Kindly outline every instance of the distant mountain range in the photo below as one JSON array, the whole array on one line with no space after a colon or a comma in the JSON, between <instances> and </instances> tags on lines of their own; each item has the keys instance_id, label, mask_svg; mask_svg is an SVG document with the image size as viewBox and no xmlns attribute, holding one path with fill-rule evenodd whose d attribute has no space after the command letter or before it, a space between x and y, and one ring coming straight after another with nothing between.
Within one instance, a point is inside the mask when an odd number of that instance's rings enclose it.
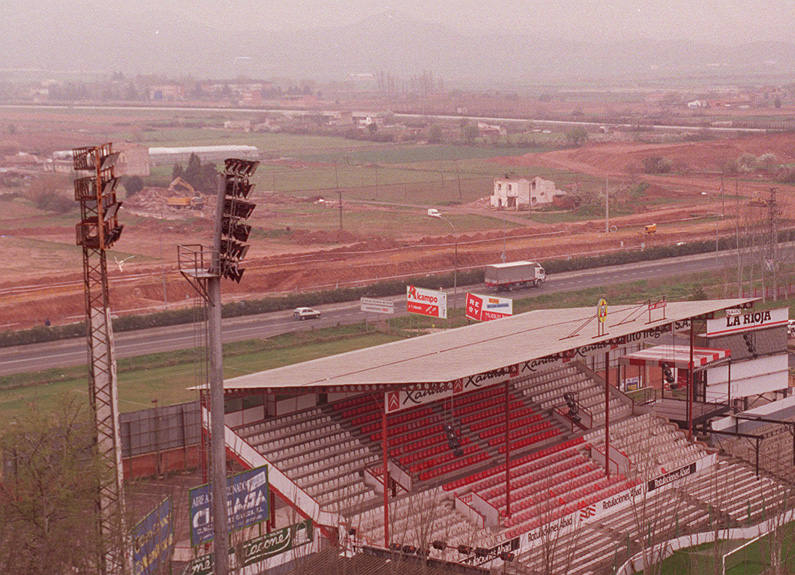
<instances>
[{"instance_id":1,"label":"distant mountain range","mask_svg":"<svg viewBox=\"0 0 795 575\"><path fill-rule=\"evenodd\" d=\"M402 78L428 71L444 78L447 85L468 85L504 87L550 83L693 77L742 78L779 76L792 78L795 67L795 43L767 42L725 46L639 39L602 43L556 39L552 29L544 32L463 34L448 27L389 12L343 27L280 31L258 30L231 31L215 29L170 12L121 13L95 8L88 14L55 7L1 14L0 68L63 71L98 71L220 78L248 77L285 77L297 79L344 80L351 74L386 72ZM93 22L114 22L103 27Z\"/></svg>"}]
</instances>

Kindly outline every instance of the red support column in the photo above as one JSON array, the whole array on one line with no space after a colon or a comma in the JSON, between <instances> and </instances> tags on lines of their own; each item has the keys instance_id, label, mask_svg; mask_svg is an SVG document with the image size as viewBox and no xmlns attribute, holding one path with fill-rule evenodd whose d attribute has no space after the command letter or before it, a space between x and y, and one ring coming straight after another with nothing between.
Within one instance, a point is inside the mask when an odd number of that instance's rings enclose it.
<instances>
[{"instance_id":1,"label":"red support column","mask_svg":"<svg viewBox=\"0 0 795 575\"><path fill-rule=\"evenodd\" d=\"M609 455L609 401L610 397L609 390L609 370L610 372L609 363L609 351L605 351L605 356L605 460L606 476L610 478Z\"/></svg>"},{"instance_id":2,"label":"red support column","mask_svg":"<svg viewBox=\"0 0 795 575\"><path fill-rule=\"evenodd\" d=\"M387 395L384 391L383 400L382 432L383 468L383 485L384 523L384 547L389 550L389 511L388 504L389 500L388 493L389 480L388 467L388 449L387 426Z\"/></svg>"},{"instance_id":3,"label":"red support column","mask_svg":"<svg viewBox=\"0 0 795 575\"><path fill-rule=\"evenodd\" d=\"M270 494L269 502L270 510L269 531L276 528L276 514L275 495L271 490Z\"/></svg>"},{"instance_id":4,"label":"red support column","mask_svg":"<svg viewBox=\"0 0 795 575\"><path fill-rule=\"evenodd\" d=\"M509 392L509 381L505 381L505 435L506 457L505 461L506 477L506 517L511 517L511 512L510 473L510 452L509 429L509 407L510 403Z\"/></svg>"}]
</instances>

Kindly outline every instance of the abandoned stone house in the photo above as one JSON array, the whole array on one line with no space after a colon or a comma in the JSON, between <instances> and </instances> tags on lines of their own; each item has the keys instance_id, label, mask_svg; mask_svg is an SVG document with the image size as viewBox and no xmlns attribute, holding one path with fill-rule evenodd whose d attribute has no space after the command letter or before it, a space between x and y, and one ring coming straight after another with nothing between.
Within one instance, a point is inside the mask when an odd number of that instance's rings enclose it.
<instances>
[{"instance_id":1,"label":"abandoned stone house","mask_svg":"<svg viewBox=\"0 0 795 575\"><path fill-rule=\"evenodd\" d=\"M523 178L494 178L493 192L489 199L491 207L502 209L525 210L551 205L554 201L556 196L564 196L565 192L557 189L554 182L536 176L530 180Z\"/></svg>"}]
</instances>

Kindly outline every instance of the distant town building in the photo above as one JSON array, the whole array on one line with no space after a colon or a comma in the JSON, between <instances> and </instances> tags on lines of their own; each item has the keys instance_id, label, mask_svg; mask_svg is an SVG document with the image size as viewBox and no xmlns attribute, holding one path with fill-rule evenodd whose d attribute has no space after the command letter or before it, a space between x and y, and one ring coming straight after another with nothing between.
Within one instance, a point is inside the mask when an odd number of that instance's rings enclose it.
<instances>
[{"instance_id":1,"label":"distant town building","mask_svg":"<svg viewBox=\"0 0 795 575\"><path fill-rule=\"evenodd\" d=\"M251 120L228 120L224 122L224 128L227 129L248 132L252 130L252 124Z\"/></svg>"},{"instance_id":2,"label":"distant town building","mask_svg":"<svg viewBox=\"0 0 795 575\"><path fill-rule=\"evenodd\" d=\"M179 84L168 84L164 85L156 85L148 87L148 92L149 100L154 101L176 101L184 99L184 87Z\"/></svg>"},{"instance_id":3,"label":"distant town building","mask_svg":"<svg viewBox=\"0 0 795 575\"><path fill-rule=\"evenodd\" d=\"M477 123L478 131L479 135L483 137L489 137L487 136L498 137L507 135L507 130L502 126L493 124L489 124L484 122L478 121Z\"/></svg>"},{"instance_id":4,"label":"distant town building","mask_svg":"<svg viewBox=\"0 0 795 575\"><path fill-rule=\"evenodd\" d=\"M502 209L511 209L515 210L532 209L550 205L554 202L556 196L562 196L567 193L557 189L554 182L537 176L530 180L523 178L495 178L493 192L490 198L490 205L495 208Z\"/></svg>"},{"instance_id":5,"label":"distant town building","mask_svg":"<svg viewBox=\"0 0 795 575\"><path fill-rule=\"evenodd\" d=\"M701 99L697 99L699 100L695 100L687 102L687 107L690 109L700 109L709 107L708 101Z\"/></svg>"}]
</instances>

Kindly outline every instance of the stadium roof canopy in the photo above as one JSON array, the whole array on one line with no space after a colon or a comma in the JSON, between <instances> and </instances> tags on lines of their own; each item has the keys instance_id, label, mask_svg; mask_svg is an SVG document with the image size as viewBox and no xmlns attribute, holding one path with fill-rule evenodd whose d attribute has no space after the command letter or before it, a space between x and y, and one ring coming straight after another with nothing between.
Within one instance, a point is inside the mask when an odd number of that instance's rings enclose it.
<instances>
[{"instance_id":1,"label":"stadium roof canopy","mask_svg":"<svg viewBox=\"0 0 795 575\"><path fill-rule=\"evenodd\" d=\"M647 304L613 306L606 317L604 335L597 336L596 307L537 310L502 319L467 326L344 353L225 380L224 390L278 389L298 391L306 389L351 387L360 390L368 388L401 387L417 384L446 383L457 379L567 352L582 347L610 341L647 330L664 327L674 322L696 318L728 308L737 308L749 303L754 299L726 299L701 301L667 302L665 308L649 311Z\"/></svg>"}]
</instances>

